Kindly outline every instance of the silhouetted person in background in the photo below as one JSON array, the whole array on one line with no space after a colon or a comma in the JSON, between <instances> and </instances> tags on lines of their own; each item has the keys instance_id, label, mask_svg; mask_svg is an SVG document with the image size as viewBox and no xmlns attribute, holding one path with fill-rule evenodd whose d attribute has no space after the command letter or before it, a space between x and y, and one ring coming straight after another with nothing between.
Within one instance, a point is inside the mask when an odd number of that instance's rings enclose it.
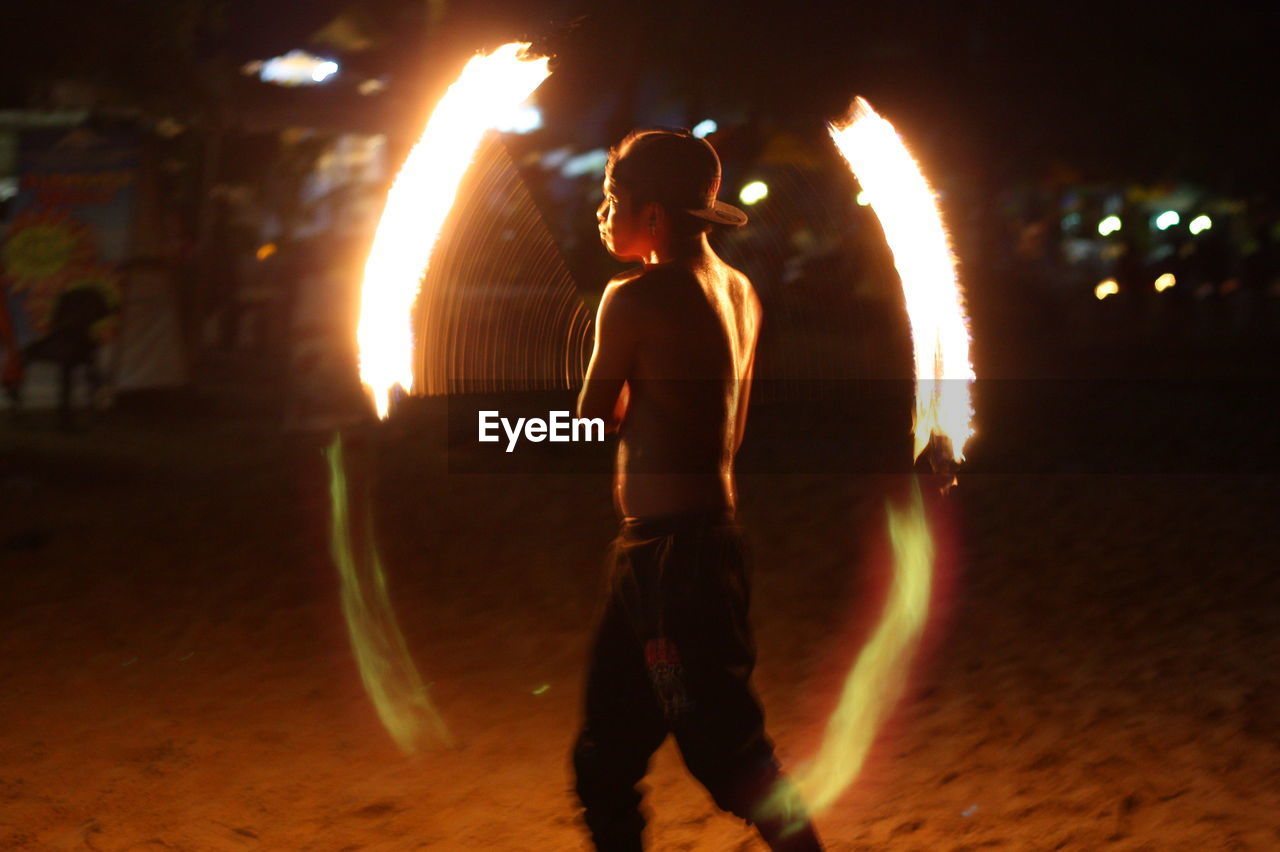
<instances>
[{"instance_id":1,"label":"silhouetted person in background","mask_svg":"<svg viewBox=\"0 0 1280 852\"><path fill-rule=\"evenodd\" d=\"M16 340L16 334L8 312L7 293L4 288L0 286L0 384L16 405L23 372L21 357Z\"/></svg>"},{"instance_id":2,"label":"silhouetted person in background","mask_svg":"<svg viewBox=\"0 0 1280 852\"><path fill-rule=\"evenodd\" d=\"M821 847L805 813L781 773L750 678L756 659L748 617L749 590L745 541L735 519L734 457L743 437L761 310L749 280L715 255L706 236L713 223L736 226L746 223L743 212L716 200L721 166L711 145L686 133L641 130L627 136L610 155L598 217L601 240L614 257L643 265L611 280L600 302L594 350L578 405L580 417L601 419L620 436L614 491L623 524L611 552L610 592L592 650L585 697L585 720L573 753L577 791L594 844L600 850L641 850L644 823L638 789L653 752L673 733L687 767L710 792L717 805L754 824L774 850L817 850ZM790 811L770 807L770 797L779 792L794 806Z\"/></svg>"},{"instance_id":3,"label":"silhouetted person in background","mask_svg":"<svg viewBox=\"0 0 1280 852\"><path fill-rule=\"evenodd\" d=\"M23 348L23 361L27 363L39 361L53 362L59 368L59 416L64 429L73 426L72 401L77 367L83 372L89 388L91 398L95 397L102 384L101 375L97 367L98 343L93 334L93 326L110 315L111 311L102 293L94 287L81 287L68 290L58 297L48 333ZM15 408L21 399L21 383L13 393Z\"/></svg>"}]
</instances>

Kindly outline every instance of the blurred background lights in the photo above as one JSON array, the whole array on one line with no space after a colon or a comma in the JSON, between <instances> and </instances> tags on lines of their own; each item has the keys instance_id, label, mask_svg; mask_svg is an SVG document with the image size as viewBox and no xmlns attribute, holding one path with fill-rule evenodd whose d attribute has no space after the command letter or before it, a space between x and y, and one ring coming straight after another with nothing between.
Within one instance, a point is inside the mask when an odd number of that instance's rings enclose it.
<instances>
[{"instance_id":1,"label":"blurred background lights","mask_svg":"<svg viewBox=\"0 0 1280 852\"><path fill-rule=\"evenodd\" d=\"M543 119L542 114L538 107L532 104L525 103L517 107L495 125L496 130L504 133L527 134L539 129L543 126Z\"/></svg>"},{"instance_id":2,"label":"blurred background lights","mask_svg":"<svg viewBox=\"0 0 1280 852\"><path fill-rule=\"evenodd\" d=\"M1156 227L1162 231L1180 223L1180 215L1175 211L1171 210L1167 210L1159 214L1155 221Z\"/></svg>"},{"instance_id":3,"label":"blurred background lights","mask_svg":"<svg viewBox=\"0 0 1280 852\"><path fill-rule=\"evenodd\" d=\"M1163 292L1175 286L1176 282L1175 276L1171 273L1164 273L1157 277L1154 283L1154 289L1158 292Z\"/></svg>"},{"instance_id":4,"label":"blurred background lights","mask_svg":"<svg viewBox=\"0 0 1280 852\"><path fill-rule=\"evenodd\" d=\"M768 196L768 186L762 181L756 181L748 182L741 190L739 194L739 198L744 204L753 205L757 203Z\"/></svg>"},{"instance_id":5,"label":"blurred background lights","mask_svg":"<svg viewBox=\"0 0 1280 852\"><path fill-rule=\"evenodd\" d=\"M567 145L549 150L542 155L540 161L543 168L550 170L554 169L559 170L573 155L574 151L572 147Z\"/></svg>"},{"instance_id":6,"label":"blurred background lights","mask_svg":"<svg viewBox=\"0 0 1280 852\"><path fill-rule=\"evenodd\" d=\"M1095 297L1100 301L1119 292L1119 287L1117 282L1113 279L1106 279L1098 284L1094 290Z\"/></svg>"},{"instance_id":7,"label":"blurred background lights","mask_svg":"<svg viewBox=\"0 0 1280 852\"><path fill-rule=\"evenodd\" d=\"M608 151L602 148L597 148L569 158L565 161L561 169L561 174L566 178L573 178L589 174L603 175L608 161Z\"/></svg>"},{"instance_id":8,"label":"blurred background lights","mask_svg":"<svg viewBox=\"0 0 1280 852\"><path fill-rule=\"evenodd\" d=\"M301 50L293 50L283 55L263 61L249 62L241 68L243 72L250 75L257 74L262 81L284 86L313 85L324 82L339 72L340 66L335 61L316 56Z\"/></svg>"},{"instance_id":9,"label":"blurred background lights","mask_svg":"<svg viewBox=\"0 0 1280 852\"><path fill-rule=\"evenodd\" d=\"M319 83L338 73L339 69L339 64L331 60L327 60L319 63L312 72L312 81Z\"/></svg>"},{"instance_id":10,"label":"blurred background lights","mask_svg":"<svg viewBox=\"0 0 1280 852\"><path fill-rule=\"evenodd\" d=\"M704 138L708 135L715 133L718 129L718 125L713 119L704 119L694 126L691 131L692 135L698 138Z\"/></svg>"},{"instance_id":11,"label":"blurred background lights","mask_svg":"<svg viewBox=\"0 0 1280 852\"><path fill-rule=\"evenodd\" d=\"M1192 219L1188 226L1191 234L1198 234L1212 227L1212 221L1209 216L1202 214Z\"/></svg>"},{"instance_id":12,"label":"blurred background lights","mask_svg":"<svg viewBox=\"0 0 1280 852\"><path fill-rule=\"evenodd\" d=\"M1122 222L1118 216L1111 215L1104 218L1099 224L1097 229L1099 234L1103 236L1109 235L1120 230L1122 226Z\"/></svg>"},{"instance_id":13,"label":"blurred background lights","mask_svg":"<svg viewBox=\"0 0 1280 852\"><path fill-rule=\"evenodd\" d=\"M867 206L871 203L865 190L861 190L857 193L856 202L858 206Z\"/></svg>"}]
</instances>

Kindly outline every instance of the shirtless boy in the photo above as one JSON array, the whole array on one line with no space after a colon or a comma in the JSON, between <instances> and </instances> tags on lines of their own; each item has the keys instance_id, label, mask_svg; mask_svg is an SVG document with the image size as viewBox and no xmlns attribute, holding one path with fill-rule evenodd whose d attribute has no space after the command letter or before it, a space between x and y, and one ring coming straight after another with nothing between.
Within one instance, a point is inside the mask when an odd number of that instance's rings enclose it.
<instances>
[{"instance_id":1,"label":"shirtless boy","mask_svg":"<svg viewBox=\"0 0 1280 852\"><path fill-rule=\"evenodd\" d=\"M762 708L749 682L756 655L747 617L749 595L744 537L734 520L736 501L732 462L743 437L761 309L748 278L719 259L706 238L712 225L744 225L745 213L715 198L720 182L720 163L711 145L684 132L636 131L611 152L598 217L602 242L614 257L643 265L611 280L600 303L593 354L578 404L578 417L605 419L607 430L620 434L613 497L624 522L611 551L610 592L592 650L585 699L585 720L573 753L577 792L596 849L641 851L644 822L637 786L646 774L650 757L670 733L676 737L684 762L721 807L754 825L774 850L816 850L822 848L804 813L777 814L765 802L785 781L764 728Z\"/></svg>"}]
</instances>

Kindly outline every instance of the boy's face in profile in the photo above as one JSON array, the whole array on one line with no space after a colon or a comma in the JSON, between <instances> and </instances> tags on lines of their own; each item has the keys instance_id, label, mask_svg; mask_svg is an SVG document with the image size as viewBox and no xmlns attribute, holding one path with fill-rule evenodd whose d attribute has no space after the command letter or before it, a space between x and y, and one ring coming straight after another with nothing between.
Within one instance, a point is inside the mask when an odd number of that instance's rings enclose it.
<instances>
[{"instance_id":1,"label":"boy's face in profile","mask_svg":"<svg viewBox=\"0 0 1280 852\"><path fill-rule=\"evenodd\" d=\"M652 235L647 226L644 211L635 209L629 191L613 181L611 175L606 174L603 186L604 199L596 211L601 242L613 257L621 261L641 261L652 252Z\"/></svg>"}]
</instances>

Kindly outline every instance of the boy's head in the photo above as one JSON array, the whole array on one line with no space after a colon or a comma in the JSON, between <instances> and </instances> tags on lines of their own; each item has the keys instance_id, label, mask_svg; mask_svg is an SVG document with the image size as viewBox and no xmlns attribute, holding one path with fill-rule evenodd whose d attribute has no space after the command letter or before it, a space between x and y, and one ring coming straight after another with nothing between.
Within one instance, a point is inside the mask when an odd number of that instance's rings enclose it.
<instances>
[{"instance_id":1,"label":"boy's head","mask_svg":"<svg viewBox=\"0 0 1280 852\"><path fill-rule=\"evenodd\" d=\"M606 168L604 187L605 198L597 212L602 240L609 251L620 259L647 258L658 240L685 240L706 232L715 224L738 226L745 224L748 217L740 210L716 199L721 177L719 158L710 144L686 132L665 130L637 130L629 134L611 151Z\"/></svg>"}]
</instances>

